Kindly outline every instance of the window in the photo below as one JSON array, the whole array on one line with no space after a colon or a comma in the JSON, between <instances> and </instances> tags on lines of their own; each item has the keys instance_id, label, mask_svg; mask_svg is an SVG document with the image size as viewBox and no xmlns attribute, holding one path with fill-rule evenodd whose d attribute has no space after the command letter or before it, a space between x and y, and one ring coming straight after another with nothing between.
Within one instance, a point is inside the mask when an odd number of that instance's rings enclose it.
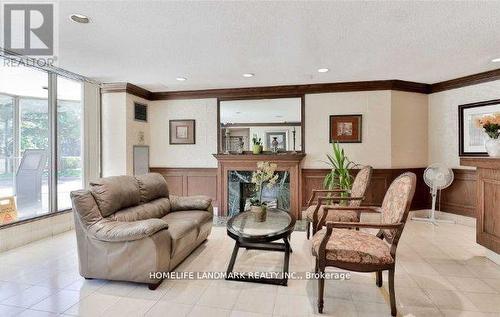
<instances>
[{"instance_id":1,"label":"window","mask_svg":"<svg viewBox=\"0 0 500 317\"><path fill-rule=\"evenodd\" d=\"M61 77L57 77L57 152L58 156L57 165L57 202L58 210L62 210L71 208L70 192L74 190L81 189L83 185L83 128L82 124L83 120L83 107L81 97L82 87L80 82Z\"/></svg>"},{"instance_id":2,"label":"window","mask_svg":"<svg viewBox=\"0 0 500 317\"><path fill-rule=\"evenodd\" d=\"M7 64L0 57L0 198L15 197L17 211L14 217L0 218L0 225L10 222L26 219L49 213L71 208L70 191L82 188L84 184L83 143L83 117L82 82L68 79L49 72L20 65L15 66ZM56 97L53 103L52 96Z\"/></svg>"}]
</instances>

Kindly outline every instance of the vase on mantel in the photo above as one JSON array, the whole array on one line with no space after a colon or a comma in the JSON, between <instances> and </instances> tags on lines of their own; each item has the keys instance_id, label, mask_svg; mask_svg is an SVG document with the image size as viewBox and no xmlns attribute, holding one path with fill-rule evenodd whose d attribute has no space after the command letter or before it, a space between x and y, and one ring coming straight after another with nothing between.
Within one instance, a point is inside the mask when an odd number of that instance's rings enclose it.
<instances>
[{"instance_id":1,"label":"vase on mantel","mask_svg":"<svg viewBox=\"0 0 500 317\"><path fill-rule=\"evenodd\" d=\"M486 150L489 156L492 157L500 157L500 138L495 138L497 139L492 138L488 138L488 139L485 143Z\"/></svg>"}]
</instances>

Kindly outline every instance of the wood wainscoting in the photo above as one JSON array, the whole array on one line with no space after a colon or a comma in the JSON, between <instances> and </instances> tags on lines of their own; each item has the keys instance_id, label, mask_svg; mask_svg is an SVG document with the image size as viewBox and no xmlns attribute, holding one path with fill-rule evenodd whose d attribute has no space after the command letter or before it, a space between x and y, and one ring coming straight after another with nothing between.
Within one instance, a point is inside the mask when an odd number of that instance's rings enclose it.
<instances>
[{"instance_id":1,"label":"wood wainscoting","mask_svg":"<svg viewBox=\"0 0 500 317\"><path fill-rule=\"evenodd\" d=\"M425 209L430 207L430 197L428 188L423 181L422 175L423 175L424 168L410 168L406 169L374 169L369 187L368 188L362 205L374 205L379 206L381 205L386 191L393 180L401 174L407 171L414 172L417 176L417 186L411 209L415 210L418 209ZM302 205L304 209L307 205L307 201L311 195L313 189L321 189L324 177L330 171L327 169L302 169Z\"/></svg>"},{"instance_id":2,"label":"wood wainscoting","mask_svg":"<svg viewBox=\"0 0 500 317\"><path fill-rule=\"evenodd\" d=\"M206 195L214 199L214 206L221 207L218 198L218 168L176 168L150 167L151 172L157 172L163 175L167 180L171 194L183 196L192 195ZM475 218L476 199L475 201L477 176L475 170L459 169L454 169L455 179L450 187L442 191L441 202L441 210L451 213ZM412 171L418 175L417 189L411 209L424 209L430 207L430 197L429 190L423 181L422 176L424 168L410 168L408 169L374 169L371 184L368 190L364 204L371 205L381 205L386 190L394 178L406 171ZM313 189L321 188L324 177L328 171L327 169L302 169L301 178L301 189L302 193L301 206L305 207Z\"/></svg>"},{"instance_id":3,"label":"wood wainscoting","mask_svg":"<svg viewBox=\"0 0 500 317\"><path fill-rule=\"evenodd\" d=\"M170 194L180 196L203 195L210 196L213 200L213 205L219 207L220 205L218 199L218 168L175 168L151 167L149 171L159 173L163 175L167 181Z\"/></svg>"},{"instance_id":4,"label":"wood wainscoting","mask_svg":"<svg viewBox=\"0 0 500 317\"><path fill-rule=\"evenodd\" d=\"M452 184L441 192L441 210L451 213L476 218L476 190L477 174L475 170L467 169L453 169L454 175L454 180Z\"/></svg>"}]
</instances>

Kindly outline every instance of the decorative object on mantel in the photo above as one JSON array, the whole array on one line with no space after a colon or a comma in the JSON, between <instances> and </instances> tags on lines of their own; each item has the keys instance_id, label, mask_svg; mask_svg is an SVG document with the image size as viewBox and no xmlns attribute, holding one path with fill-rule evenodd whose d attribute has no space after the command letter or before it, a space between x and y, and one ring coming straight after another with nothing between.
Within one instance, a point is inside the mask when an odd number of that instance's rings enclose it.
<instances>
[{"instance_id":1,"label":"decorative object on mantel","mask_svg":"<svg viewBox=\"0 0 500 317\"><path fill-rule=\"evenodd\" d=\"M354 168L358 165L351 161L346 155L343 148L341 147L339 143L332 143L332 154L326 154L328 161L325 162L331 170L324 178L323 187L328 190L339 189L345 191L341 195L351 190L353 178L349 171L349 170Z\"/></svg>"},{"instance_id":2,"label":"decorative object on mantel","mask_svg":"<svg viewBox=\"0 0 500 317\"><path fill-rule=\"evenodd\" d=\"M262 142L261 138L258 138L256 134L254 134L252 139L253 145L252 150L253 154L259 154L261 153L263 149Z\"/></svg>"},{"instance_id":3,"label":"decorative object on mantel","mask_svg":"<svg viewBox=\"0 0 500 317\"><path fill-rule=\"evenodd\" d=\"M330 143L336 142L343 143L362 143L362 114L357 114L355 115L330 115L329 122L329 137Z\"/></svg>"},{"instance_id":4,"label":"decorative object on mantel","mask_svg":"<svg viewBox=\"0 0 500 317\"><path fill-rule=\"evenodd\" d=\"M500 157L500 138L499 140L500 133L500 113L494 113L496 114L484 116L476 119L476 125L484 130L484 132L489 136L485 143L486 150L490 157Z\"/></svg>"},{"instance_id":5,"label":"decorative object on mantel","mask_svg":"<svg viewBox=\"0 0 500 317\"><path fill-rule=\"evenodd\" d=\"M266 219L267 206L267 202L262 201L262 197L263 187L265 186L270 189L275 185L279 175L275 172L277 168L277 164L272 163L268 162L257 162L257 169L253 172L251 182L256 185L254 188L255 192L255 196L251 200L251 210L253 214L254 212L256 222L264 222Z\"/></svg>"},{"instance_id":6,"label":"decorative object on mantel","mask_svg":"<svg viewBox=\"0 0 500 317\"><path fill-rule=\"evenodd\" d=\"M500 126L500 99L461 105L459 107L459 156L487 156L488 154L493 157L500 157L500 141L498 135L500 134L499 130Z\"/></svg>"},{"instance_id":7,"label":"decorative object on mantel","mask_svg":"<svg viewBox=\"0 0 500 317\"><path fill-rule=\"evenodd\" d=\"M278 151L278 144L279 144L277 140L277 137L273 137L273 139L271 143L272 145L272 151L275 153L279 152Z\"/></svg>"},{"instance_id":8,"label":"decorative object on mantel","mask_svg":"<svg viewBox=\"0 0 500 317\"><path fill-rule=\"evenodd\" d=\"M195 120L169 120L169 136L170 136L169 140L171 145L186 144L195 144Z\"/></svg>"},{"instance_id":9,"label":"decorative object on mantel","mask_svg":"<svg viewBox=\"0 0 500 317\"><path fill-rule=\"evenodd\" d=\"M280 150L285 151L287 150L287 132L266 132L267 147L274 153L276 153L280 151ZM276 141L276 145L275 143L274 141Z\"/></svg>"}]
</instances>

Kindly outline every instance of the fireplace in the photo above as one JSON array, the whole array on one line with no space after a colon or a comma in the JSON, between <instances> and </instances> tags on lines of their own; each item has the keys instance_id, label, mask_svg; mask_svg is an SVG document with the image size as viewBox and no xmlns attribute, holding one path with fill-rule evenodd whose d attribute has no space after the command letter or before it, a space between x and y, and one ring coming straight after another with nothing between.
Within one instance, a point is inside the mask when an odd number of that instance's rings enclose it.
<instances>
[{"instance_id":1,"label":"fireplace","mask_svg":"<svg viewBox=\"0 0 500 317\"><path fill-rule=\"evenodd\" d=\"M257 167L257 162L262 161L272 162L277 164L276 172L280 175L277 184L272 190L266 190L264 193L264 201L268 201L280 208L287 210L298 219L300 209L299 202L301 201L300 178L300 164L305 155L301 153L282 153L278 154L262 154L258 155L246 154L213 154L218 161L218 200L221 204L218 214L220 216L231 216L245 210L245 206L249 207L248 200L251 196L252 190L251 177L253 172Z\"/></svg>"},{"instance_id":2,"label":"fireplace","mask_svg":"<svg viewBox=\"0 0 500 317\"><path fill-rule=\"evenodd\" d=\"M232 216L238 213L250 209L250 200L253 196L254 192L254 185L251 181L253 171L233 171L228 172L228 199L227 203L228 207L228 215ZM262 200L267 202L269 208L278 208L289 211L290 209L290 176L288 171L278 171L277 173L279 176L275 186L270 189L264 186Z\"/></svg>"}]
</instances>

